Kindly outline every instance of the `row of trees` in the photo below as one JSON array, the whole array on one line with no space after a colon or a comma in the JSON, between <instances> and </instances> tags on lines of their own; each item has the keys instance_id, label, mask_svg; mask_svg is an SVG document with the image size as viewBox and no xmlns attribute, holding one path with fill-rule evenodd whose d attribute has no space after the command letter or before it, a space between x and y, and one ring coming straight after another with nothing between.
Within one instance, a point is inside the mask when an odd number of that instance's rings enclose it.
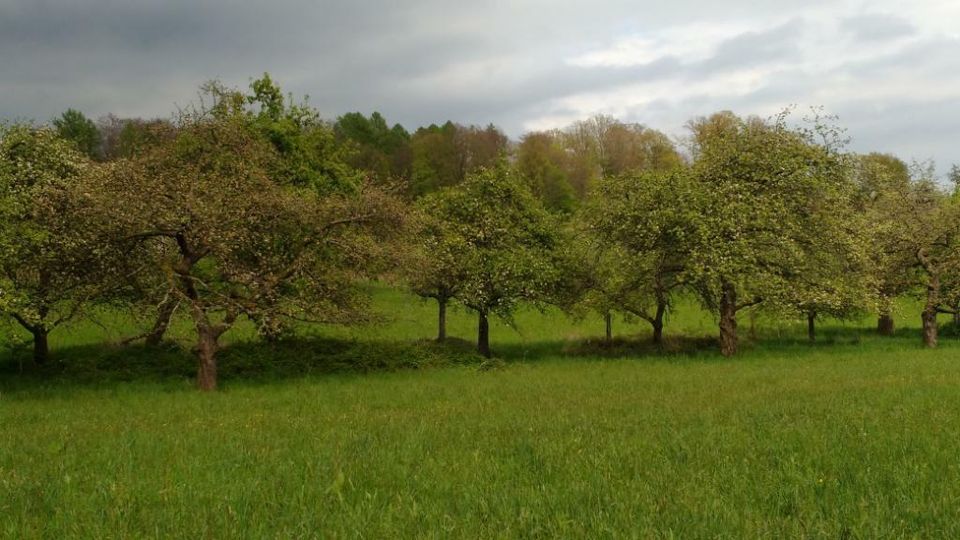
<instances>
[{"instance_id":1,"label":"row of trees","mask_svg":"<svg viewBox=\"0 0 960 540\"><path fill-rule=\"evenodd\" d=\"M722 354L736 354L738 312L761 308L785 317L806 317L813 340L818 316L847 317L867 311L878 312L878 331L892 333L892 300L910 292L923 296L923 342L936 347L938 314L960 312L960 197L937 184L929 167L909 167L890 155L846 153L842 134L824 118L791 124L787 113L767 120L720 113L691 121L684 153L661 132L599 116L561 130L528 134L515 145L494 127L432 126L410 133L379 116L352 113L328 124L308 104L295 102L265 75L243 93L212 82L201 89L199 102L168 121L106 119L97 124L70 110L48 127L13 123L0 131L0 309L32 336L36 362L47 360L49 332L94 306L130 306L154 314L142 333L123 340L159 344L178 309L190 317L195 329L199 387L216 388L216 357L222 335L242 317L254 322L264 340L283 340L296 322L357 323L367 319L366 302L357 285L371 279L393 280L438 303L438 339L445 339L446 310L453 301L478 313L478 352L490 356L489 317L509 319L519 304L556 305L573 314L598 313L606 320L608 340L617 312L649 322L654 342L662 341L666 317L679 294L693 295L717 316Z\"/></svg>"},{"instance_id":2,"label":"row of trees","mask_svg":"<svg viewBox=\"0 0 960 540\"><path fill-rule=\"evenodd\" d=\"M420 233L431 265L416 271L415 291L439 301L441 314L452 297L481 313L480 342L485 338L483 314L491 310L508 316L514 304L494 292L493 284L514 288L509 297L558 304L573 312L594 311L604 316L610 340L612 314L621 313L649 322L654 343L662 341L666 315L678 294L695 295L719 320L720 347L724 356L737 353L737 315L742 309L763 309L786 318L805 317L812 341L818 316L851 317L877 311L879 332L892 334L892 300L910 292L923 296L923 343L937 346L937 314L951 314L957 322L960 260L960 196L937 185L931 167L912 168L888 154L853 155L844 151L844 136L827 118L815 117L793 127L786 112L768 121L722 113L690 122L689 162L660 138L652 158L640 159L624 172L601 173L571 216L550 218L537 203L511 194L514 207L527 201L525 222L532 231L554 230L553 235L535 234L517 224L517 210L502 211L484 202L498 200L486 186L496 177L501 189L525 190L521 154L515 167L476 176L456 188L431 195L420 203L427 221ZM489 301L478 303L477 294Z\"/></svg>"}]
</instances>

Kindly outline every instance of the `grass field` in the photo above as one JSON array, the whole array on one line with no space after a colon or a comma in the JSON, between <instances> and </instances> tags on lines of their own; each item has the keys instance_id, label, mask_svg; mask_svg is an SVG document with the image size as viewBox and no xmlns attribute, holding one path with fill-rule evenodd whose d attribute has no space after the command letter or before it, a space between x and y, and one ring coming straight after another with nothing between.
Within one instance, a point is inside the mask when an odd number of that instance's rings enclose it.
<instances>
[{"instance_id":1,"label":"grass field","mask_svg":"<svg viewBox=\"0 0 960 540\"><path fill-rule=\"evenodd\" d=\"M9 538L118 537L424 537L447 538L508 537L960 537L960 341L946 337L937 351L922 350L913 317L897 320L903 330L894 338L873 337L867 322L825 325L816 346L803 343L803 325L756 321L755 338L736 359L724 359L697 340L681 341L676 336L704 337L715 332L711 318L685 303L669 321L673 352L657 353L629 339L608 351L584 341L602 334L600 320L571 321L555 313L523 312L515 330L495 324L492 344L504 363L481 363L464 345L441 348L417 340L433 336L434 308L395 291L377 290L377 309L396 314L384 324L360 329L311 329L309 340L277 348L254 344L249 327L234 330L222 359L223 389L215 394L196 393L189 378L193 368L186 345L156 350L93 347L98 340L123 336L118 316L107 316L104 328L88 323L53 334L59 365L39 372L21 364L22 353L6 354L0 379L0 533ZM451 335L472 339L474 318L459 311L452 315ZM642 325L617 322L621 335L646 332Z\"/></svg>"}]
</instances>

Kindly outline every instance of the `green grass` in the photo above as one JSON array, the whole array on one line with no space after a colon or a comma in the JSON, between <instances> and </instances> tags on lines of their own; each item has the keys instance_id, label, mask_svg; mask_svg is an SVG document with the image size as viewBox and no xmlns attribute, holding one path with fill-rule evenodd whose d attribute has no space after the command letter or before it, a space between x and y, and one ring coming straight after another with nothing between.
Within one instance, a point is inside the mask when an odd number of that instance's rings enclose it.
<instances>
[{"instance_id":1,"label":"green grass","mask_svg":"<svg viewBox=\"0 0 960 540\"><path fill-rule=\"evenodd\" d=\"M193 390L188 345L173 345L159 351L94 346L103 338L117 339L128 318L104 314L109 331L87 322L53 335L58 366L39 371L20 366L21 352L5 357L0 387L0 537L121 537L417 537L454 538L503 537L959 537L960 527L960 341L945 338L939 350L925 351L909 318L896 338L873 337L867 322L824 325L818 345L803 343L803 325L760 320L741 357L725 360L700 340L681 341L680 334L701 338L714 332L710 317L683 303L670 321L671 352L658 353L641 344L647 333L641 324L616 323L623 340L609 351L589 342L603 332L597 317L573 322L555 313L522 312L514 329L495 324L492 344L505 363L482 364L463 344L440 348L421 340L433 334L433 307L395 291L377 290L377 308L397 315L382 325L358 329L309 328L308 339L274 348L254 343L250 327L232 331L222 359L224 389L212 395ZM474 318L462 311L452 314L451 334L468 340L474 332Z\"/></svg>"}]
</instances>

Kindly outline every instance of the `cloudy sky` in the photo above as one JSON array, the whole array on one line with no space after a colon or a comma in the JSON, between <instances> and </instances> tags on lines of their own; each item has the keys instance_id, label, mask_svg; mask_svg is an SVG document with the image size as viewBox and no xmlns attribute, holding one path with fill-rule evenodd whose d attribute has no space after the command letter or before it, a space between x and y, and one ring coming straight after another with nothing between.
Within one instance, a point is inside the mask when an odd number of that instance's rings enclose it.
<instances>
[{"instance_id":1,"label":"cloudy sky","mask_svg":"<svg viewBox=\"0 0 960 540\"><path fill-rule=\"evenodd\" d=\"M192 101L197 85L213 77L235 86L246 86L252 77L268 71L288 90L304 95L329 118L353 110L381 112L408 127L451 119L465 123L496 123L515 138L527 130L558 127L595 113L605 113L680 135L687 119L726 108L742 114L769 115L787 106L822 105L848 128L854 149L893 152L906 159L935 159L942 170L960 157L960 0L917 0L907 3L884 0L674 0L668 1L454 0L276 0L244 3L225 0L0 0L0 117L46 120L70 106L96 117L109 112L124 116L166 116L178 105Z\"/></svg>"}]
</instances>

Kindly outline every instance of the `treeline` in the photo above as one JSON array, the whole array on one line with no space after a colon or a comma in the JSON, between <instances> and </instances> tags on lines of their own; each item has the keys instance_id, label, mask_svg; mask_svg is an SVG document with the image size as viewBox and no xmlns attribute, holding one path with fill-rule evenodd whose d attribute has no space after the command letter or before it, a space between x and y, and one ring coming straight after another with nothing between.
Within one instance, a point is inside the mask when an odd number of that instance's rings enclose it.
<instances>
[{"instance_id":1,"label":"treeline","mask_svg":"<svg viewBox=\"0 0 960 540\"><path fill-rule=\"evenodd\" d=\"M960 171L954 166L952 190L937 182L931 165L909 165L888 154L851 154L831 117L792 122L786 112L771 119L742 118L726 111L691 121L680 144L655 130L600 115L560 130L529 133L515 143L494 126L433 125L410 132L377 114L349 113L329 123L305 102L296 102L265 75L243 92L213 82L202 87L199 101L166 120L104 118L97 123L71 109L47 126L23 123L5 124L0 132L0 310L32 336L35 362L47 362L49 333L98 305L150 313L151 324L123 341L159 345L177 311L186 312L195 327L199 387L216 388L216 359L221 336L243 317L253 322L264 340L286 340L297 323L359 324L370 318L360 284L376 278L404 286L438 304L438 340L444 340L447 307L454 302L478 313L478 352L490 356L489 317L508 319L520 303L557 306L574 315L601 314L610 340L615 313L648 321L657 344L678 295L692 295L717 316L722 354L736 354L738 313L747 309L806 320L812 341L818 317L851 317L876 312L880 334L893 333L892 301L910 293L922 298L923 343L937 345L938 315L949 314L960 325Z\"/></svg>"}]
</instances>

